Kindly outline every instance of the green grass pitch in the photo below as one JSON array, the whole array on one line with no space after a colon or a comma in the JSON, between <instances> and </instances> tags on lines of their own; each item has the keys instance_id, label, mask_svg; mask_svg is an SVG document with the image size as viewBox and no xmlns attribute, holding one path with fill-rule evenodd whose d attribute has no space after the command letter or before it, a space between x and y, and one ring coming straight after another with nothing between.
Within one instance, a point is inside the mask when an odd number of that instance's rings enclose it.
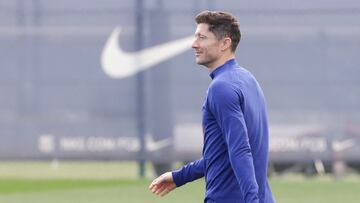
<instances>
[{"instance_id":1,"label":"green grass pitch","mask_svg":"<svg viewBox=\"0 0 360 203\"><path fill-rule=\"evenodd\" d=\"M175 190L167 196L163 197L158 197L150 193L148 189L149 184L153 175L149 172L146 178L142 179L136 178L137 174L136 164L132 163L112 162L63 162L50 164L49 162L0 162L0 203L7 203L111 203L156 203L154 202L163 203L168 202L175 203L182 202L193 203L202 202L204 190L204 179L186 185ZM278 203L341 203L345 202L350 203L358 203L360 199L360 178L356 176L342 180L335 180L330 177L323 177L307 178L299 176L287 177L278 177L270 178L270 183L275 196Z\"/></svg>"}]
</instances>

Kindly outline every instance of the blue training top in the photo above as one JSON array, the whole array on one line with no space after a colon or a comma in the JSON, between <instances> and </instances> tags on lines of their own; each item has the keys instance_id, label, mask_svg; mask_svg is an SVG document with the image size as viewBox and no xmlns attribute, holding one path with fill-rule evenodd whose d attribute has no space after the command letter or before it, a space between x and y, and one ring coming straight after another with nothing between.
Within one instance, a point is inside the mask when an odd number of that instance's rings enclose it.
<instances>
[{"instance_id":1,"label":"blue training top","mask_svg":"<svg viewBox=\"0 0 360 203\"><path fill-rule=\"evenodd\" d=\"M256 80L249 71L239 66L233 58L221 66L216 69L210 74L212 81L208 89L207 95L202 110L202 114L204 138L203 157L199 160L190 163L184 166L180 169L172 172L173 178L175 183L178 187L186 183L205 176L206 186L205 202L210 203L214 202L219 203L271 203L275 202L267 180L268 148L268 125L265 101L263 93L259 85Z\"/></svg>"}]
</instances>

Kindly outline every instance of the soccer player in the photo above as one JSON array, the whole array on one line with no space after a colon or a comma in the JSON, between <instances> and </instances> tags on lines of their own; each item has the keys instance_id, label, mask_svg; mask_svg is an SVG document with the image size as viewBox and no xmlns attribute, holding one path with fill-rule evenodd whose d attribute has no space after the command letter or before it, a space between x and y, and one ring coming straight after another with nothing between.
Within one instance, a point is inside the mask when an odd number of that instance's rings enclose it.
<instances>
[{"instance_id":1,"label":"soccer player","mask_svg":"<svg viewBox=\"0 0 360 203\"><path fill-rule=\"evenodd\" d=\"M268 150L268 123L264 95L257 81L249 71L239 66L235 59L235 51L240 40L241 36L238 22L232 14L224 12L212 11L204 11L196 16L197 27L192 47L195 52L196 63L205 66L209 71L212 81L209 86L202 110L202 124L204 135L203 155L201 159L190 163L177 170L165 173L158 177L150 184L149 189L154 193L161 196L165 195L174 189L187 183L205 176L206 186L205 203L271 203L275 202L267 180Z\"/></svg>"}]
</instances>

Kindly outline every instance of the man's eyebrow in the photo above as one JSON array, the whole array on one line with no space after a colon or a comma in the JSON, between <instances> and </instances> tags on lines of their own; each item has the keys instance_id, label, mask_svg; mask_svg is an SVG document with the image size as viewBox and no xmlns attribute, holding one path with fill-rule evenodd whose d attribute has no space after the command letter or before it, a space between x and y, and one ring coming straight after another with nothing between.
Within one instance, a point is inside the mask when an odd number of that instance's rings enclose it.
<instances>
[{"instance_id":1,"label":"man's eyebrow","mask_svg":"<svg viewBox=\"0 0 360 203\"><path fill-rule=\"evenodd\" d=\"M195 36L202 36L207 37L207 36L201 33L195 33Z\"/></svg>"}]
</instances>

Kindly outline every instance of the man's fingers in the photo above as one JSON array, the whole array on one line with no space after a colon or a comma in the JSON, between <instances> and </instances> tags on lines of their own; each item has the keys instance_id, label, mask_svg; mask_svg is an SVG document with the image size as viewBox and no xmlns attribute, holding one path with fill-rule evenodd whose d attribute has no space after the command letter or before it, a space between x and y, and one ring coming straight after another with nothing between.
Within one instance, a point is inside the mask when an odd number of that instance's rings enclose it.
<instances>
[{"instance_id":1,"label":"man's fingers","mask_svg":"<svg viewBox=\"0 0 360 203\"><path fill-rule=\"evenodd\" d=\"M154 193L156 189L156 186L152 184L151 184L149 188L152 193Z\"/></svg>"},{"instance_id":2,"label":"man's fingers","mask_svg":"<svg viewBox=\"0 0 360 203\"><path fill-rule=\"evenodd\" d=\"M152 181L152 182L149 186L149 190L153 193L160 196L163 196L167 194L172 190L174 189L174 184L172 179L169 175L171 173L165 173Z\"/></svg>"},{"instance_id":3,"label":"man's fingers","mask_svg":"<svg viewBox=\"0 0 360 203\"><path fill-rule=\"evenodd\" d=\"M153 181L149 186L149 189L151 189L156 186L158 185L158 183Z\"/></svg>"},{"instance_id":4,"label":"man's fingers","mask_svg":"<svg viewBox=\"0 0 360 203\"><path fill-rule=\"evenodd\" d=\"M167 188L163 185L162 185L158 187L157 188L155 192L156 195L159 195Z\"/></svg>"},{"instance_id":5,"label":"man's fingers","mask_svg":"<svg viewBox=\"0 0 360 203\"><path fill-rule=\"evenodd\" d=\"M162 181L160 179L161 177L158 178L154 179L150 185L149 188L151 190Z\"/></svg>"},{"instance_id":6,"label":"man's fingers","mask_svg":"<svg viewBox=\"0 0 360 203\"><path fill-rule=\"evenodd\" d=\"M158 184L160 176L159 178L154 179L151 184L154 185Z\"/></svg>"},{"instance_id":7,"label":"man's fingers","mask_svg":"<svg viewBox=\"0 0 360 203\"><path fill-rule=\"evenodd\" d=\"M154 186L151 190L151 192L157 195L162 196L166 195L167 194L172 190L166 187L160 187Z\"/></svg>"},{"instance_id":8,"label":"man's fingers","mask_svg":"<svg viewBox=\"0 0 360 203\"><path fill-rule=\"evenodd\" d=\"M161 196L163 196L167 194L171 191L169 188L165 188L161 193L158 194Z\"/></svg>"},{"instance_id":9,"label":"man's fingers","mask_svg":"<svg viewBox=\"0 0 360 203\"><path fill-rule=\"evenodd\" d=\"M158 191L160 187L159 185L153 185L150 190L151 190L151 192L156 194L157 190Z\"/></svg>"},{"instance_id":10,"label":"man's fingers","mask_svg":"<svg viewBox=\"0 0 360 203\"><path fill-rule=\"evenodd\" d=\"M151 185L156 185L162 183L164 180L163 176L161 176L157 178L152 181Z\"/></svg>"},{"instance_id":11,"label":"man's fingers","mask_svg":"<svg viewBox=\"0 0 360 203\"><path fill-rule=\"evenodd\" d=\"M151 183L149 186L150 191L154 186L155 185Z\"/></svg>"}]
</instances>

